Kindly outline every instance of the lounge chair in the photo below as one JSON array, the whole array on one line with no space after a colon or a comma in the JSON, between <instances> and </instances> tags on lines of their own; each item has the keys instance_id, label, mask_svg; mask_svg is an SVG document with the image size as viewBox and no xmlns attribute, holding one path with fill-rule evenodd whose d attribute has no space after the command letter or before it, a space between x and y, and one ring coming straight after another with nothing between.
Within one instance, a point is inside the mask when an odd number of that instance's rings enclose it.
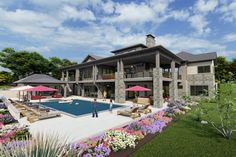
<instances>
[{"instance_id":1,"label":"lounge chair","mask_svg":"<svg viewBox=\"0 0 236 157\"><path fill-rule=\"evenodd\" d=\"M139 107L135 107L127 110L121 110L117 111L117 115L121 115L130 117L134 119L135 118L140 117L140 113L137 112Z\"/></svg>"},{"instance_id":2,"label":"lounge chair","mask_svg":"<svg viewBox=\"0 0 236 157\"><path fill-rule=\"evenodd\" d=\"M58 112L50 112L52 113L48 112L43 114L42 113L39 117L38 115L39 120L41 120L51 118L58 117L62 115Z\"/></svg>"},{"instance_id":3,"label":"lounge chair","mask_svg":"<svg viewBox=\"0 0 236 157\"><path fill-rule=\"evenodd\" d=\"M150 99L148 98L144 98L138 97L137 100L137 104L148 105L150 105Z\"/></svg>"},{"instance_id":4,"label":"lounge chair","mask_svg":"<svg viewBox=\"0 0 236 157\"><path fill-rule=\"evenodd\" d=\"M138 112L141 113L147 114L152 112L152 110L148 108L150 105L143 105L143 106L138 108Z\"/></svg>"}]
</instances>

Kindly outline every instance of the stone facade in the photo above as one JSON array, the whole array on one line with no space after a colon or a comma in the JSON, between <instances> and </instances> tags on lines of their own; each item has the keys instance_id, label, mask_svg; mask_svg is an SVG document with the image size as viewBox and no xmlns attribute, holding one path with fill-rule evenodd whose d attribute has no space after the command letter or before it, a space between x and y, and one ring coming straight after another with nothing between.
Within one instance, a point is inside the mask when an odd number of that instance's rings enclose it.
<instances>
[{"instance_id":1,"label":"stone facade","mask_svg":"<svg viewBox=\"0 0 236 157\"><path fill-rule=\"evenodd\" d=\"M163 88L162 73L160 68L154 68L153 71L153 103L154 107L162 107L163 103Z\"/></svg>"},{"instance_id":2,"label":"stone facade","mask_svg":"<svg viewBox=\"0 0 236 157\"><path fill-rule=\"evenodd\" d=\"M115 75L115 101L119 103L124 103L126 99L125 94L126 96L125 86L124 77L124 73L122 72L116 72Z\"/></svg>"},{"instance_id":3,"label":"stone facade","mask_svg":"<svg viewBox=\"0 0 236 157\"><path fill-rule=\"evenodd\" d=\"M172 72L172 76L170 77L172 77L172 81L170 83L169 92L170 96L170 100L174 100L178 99L178 93L177 78L177 72L174 72L174 75Z\"/></svg>"},{"instance_id":4,"label":"stone facade","mask_svg":"<svg viewBox=\"0 0 236 157\"><path fill-rule=\"evenodd\" d=\"M187 75L188 88L188 92L187 93L191 94L190 87L192 85L202 85L200 86L204 85L207 85L208 87L209 93L209 97L213 97L214 96L215 86L215 75L212 73L201 73L203 74L199 74Z\"/></svg>"}]
</instances>

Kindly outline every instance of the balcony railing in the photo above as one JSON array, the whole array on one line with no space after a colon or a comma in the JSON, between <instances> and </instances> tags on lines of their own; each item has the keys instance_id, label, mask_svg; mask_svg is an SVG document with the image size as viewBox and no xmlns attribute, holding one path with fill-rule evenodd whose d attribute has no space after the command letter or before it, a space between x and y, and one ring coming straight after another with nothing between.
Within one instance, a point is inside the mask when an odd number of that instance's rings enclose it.
<instances>
[{"instance_id":1,"label":"balcony railing","mask_svg":"<svg viewBox=\"0 0 236 157\"><path fill-rule=\"evenodd\" d=\"M124 76L126 78L133 78L148 77L152 77L153 76L153 72L151 71L142 71L144 72L130 73L125 73Z\"/></svg>"},{"instance_id":2,"label":"balcony railing","mask_svg":"<svg viewBox=\"0 0 236 157\"><path fill-rule=\"evenodd\" d=\"M112 74L98 74L98 79L101 80L106 80L115 79L115 73L110 73Z\"/></svg>"},{"instance_id":3,"label":"balcony railing","mask_svg":"<svg viewBox=\"0 0 236 157\"><path fill-rule=\"evenodd\" d=\"M91 77L81 77L80 76L79 81L89 80L93 80L93 78Z\"/></svg>"}]
</instances>

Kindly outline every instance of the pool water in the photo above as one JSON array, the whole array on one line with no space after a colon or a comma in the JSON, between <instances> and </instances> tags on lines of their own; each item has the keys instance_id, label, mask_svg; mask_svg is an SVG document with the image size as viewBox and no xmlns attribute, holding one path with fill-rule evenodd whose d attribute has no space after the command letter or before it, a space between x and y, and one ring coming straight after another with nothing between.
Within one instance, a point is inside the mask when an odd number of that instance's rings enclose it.
<instances>
[{"instance_id":1,"label":"pool water","mask_svg":"<svg viewBox=\"0 0 236 157\"><path fill-rule=\"evenodd\" d=\"M71 115L78 116L86 114L92 113L93 109L93 106L91 101L79 100L72 100L74 101L70 104L71 103L59 103L58 101L48 102L42 102L42 105L55 109L59 111L61 111L67 113ZM103 103L97 102L97 110L98 112L101 111L109 110L109 104L105 103ZM116 108L123 107L120 105L113 104L113 109Z\"/></svg>"}]
</instances>

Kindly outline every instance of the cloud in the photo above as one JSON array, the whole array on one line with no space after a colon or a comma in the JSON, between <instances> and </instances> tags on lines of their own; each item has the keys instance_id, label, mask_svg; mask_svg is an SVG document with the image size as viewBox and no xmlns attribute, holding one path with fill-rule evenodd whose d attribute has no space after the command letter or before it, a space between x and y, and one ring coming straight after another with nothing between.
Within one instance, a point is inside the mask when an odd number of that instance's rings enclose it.
<instances>
[{"instance_id":1,"label":"cloud","mask_svg":"<svg viewBox=\"0 0 236 157\"><path fill-rule=\"evenodd\" d=\"M55 19L49 15L28 10L22 10L18 9L15 11L8 11L0 8L0 19L1 23L0 27L3 29L12 31L13 32L25 35L36 37L38 38L46 36L51 34L52 32L51 30L59 26L60 26L60 22Z\"/></svg>"},{"instance_id":2,"label":"cloud","mask_svg":"<svg viewBox=\"0 0 236 157\"><path fill-rule=\"evenodd\" d=\"M196 7L197 11L201 12L202 13L206 13L212 11L216 8L218 4L218 0L198 0L196 3Z\"/></svg>"},{"instance_id":3,"label":"cloud","mask_svg":"<svg viewBox=\"0 0 236 157\"><path fill-rule=\"evenodd\" d=\"M154 12L149 6L144 3L138 4L132 2L128 4L118 4L116 7L115 12L115 16L106 18L104 18L104 21L110 23L131 23L135 25L136 24L141 24L152 20L155 16Z\"/></svg>"},{"instance_id":4,"label":"cloud","mask_svg":"<svg viewBox=\"0 0 236 157\"><path fill-rule=\"evenodd\" d=\"M41 47L29 46L30 47L25 47L21 50L24 50L32 52L37 52L42 54L49 53L50 53L50 49L46 46Z\"/></svg>"},{"instance_id":5,"label":"cloud","mask_svg":"<svg viewBox=\"0 0 236 157\"><path fill-rule=\"evenodd\" d=\"M212 42L211 42L207 40L199 38L197 38L189 36L185 36L178 34L166 34L168 35L160 36L157 39L157 43L162 45L170 49L174 52L176 53L182 51L186 51L198 53L212 52L225 51L227 46Z\"/></svg>"},{"instance_id":6,"label":"cloud","mask_svg":"<svg viewBox=\"0 0 236 157\"><path fill-rule=\"evenodd\" d=\"M228 22L234 22L236 19L236 1L234 1L230 3L223 2L221 7L219 8L218 12L222 13L223 15L223 17L221 19Z\"/></svg>"},{"instance_id":7,"label":"cloud","mask_svg":"<svg viewBox=\"0 0 236 157\"><path fill-rule=\"evenodd\" d=\"M208 27L208 23L210 23L206 20L205 16L198 14L199 15L194 15L190 17L189 17L188 21L189 21L191 26L198 32L195 32L199 35L207 34L212 30Z\"/></svg>"},{"instance_id":8,"label":"cloud","mask_svg":"<svg viewBox=\"0 0 236 157\"><path fill-rule=\"evenodd\" d=\"M92 11L88 10L89 9L84 9L78 10L74 7L72 7L67 5L65 6L64 6L62 10L63 10L62 13L65 19L71 19L75 21L76 20L88 21L92 21L96 20L96 18Z\"/></svg>"},{"instance_id":9,"label":"cloud","mask_svg":"<svg viewBox=\"0 0 236 157\"><path fill-rule=\"evenodd\" d=\"M224 40L228 41L226 42L231 42L236 41L236 33L231 33L233 34L228 34L224 36Z\"/></svg>"}]
</instances>

